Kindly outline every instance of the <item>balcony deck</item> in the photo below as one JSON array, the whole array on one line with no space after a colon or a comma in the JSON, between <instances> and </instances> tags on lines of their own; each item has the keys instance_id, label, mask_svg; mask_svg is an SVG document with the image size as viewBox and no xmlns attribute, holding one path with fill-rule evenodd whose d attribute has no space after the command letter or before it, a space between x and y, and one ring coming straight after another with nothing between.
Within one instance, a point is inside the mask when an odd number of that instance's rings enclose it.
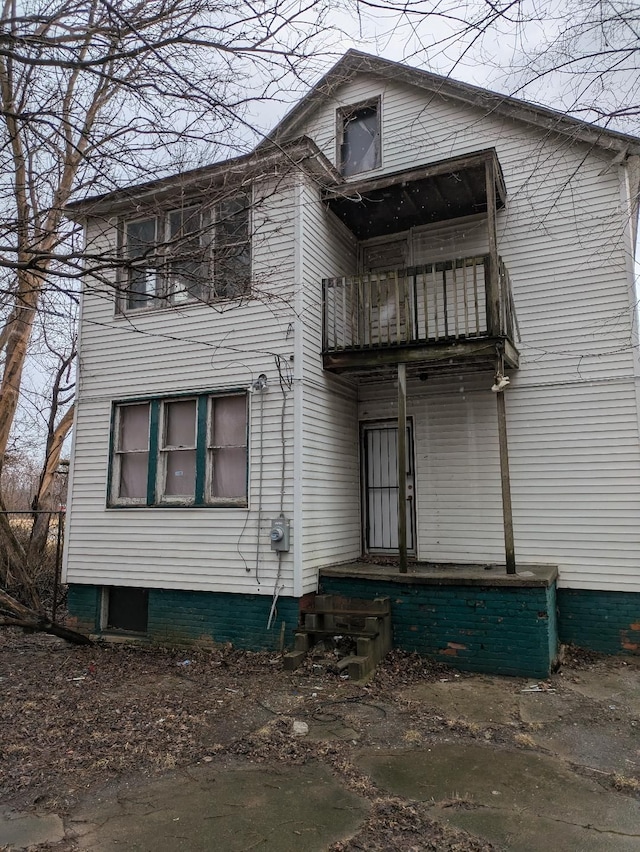
<instances>
[{"instance_id":1,"label":"balcony deck","mask_svg":"<svg viewBox=\"0 0 640 852\"><path fill-rule=\"evenodd\" d=\"M465 363L478 366L494 365L498 346L509 367L518 367L518 352L515 342L517 326L509 275L504 263L499 258L495 275L491 275L491 259L489 254L455 259L399 270L392 270L323 280L323 363L325 369L334 372L371 370L403 363L445 367Z\"/></svg>"}]
</instances>

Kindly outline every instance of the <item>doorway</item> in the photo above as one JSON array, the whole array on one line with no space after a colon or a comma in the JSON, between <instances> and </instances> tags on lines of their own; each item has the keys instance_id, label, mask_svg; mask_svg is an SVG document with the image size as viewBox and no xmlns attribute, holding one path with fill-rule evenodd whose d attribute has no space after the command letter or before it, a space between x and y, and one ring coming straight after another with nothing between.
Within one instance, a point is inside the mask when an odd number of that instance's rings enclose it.
<instances>
[{"instance_id":1,"label":"doorway","mask_svg":"<svg viewBox=\"0 0 640 852\"><path fill-rule=\"evenodd\" d=\"M399 550L398 541L398 427L395 421L362 424L362 444L363 498L362 503L365 552L398 554ZM415 493L413 423L408 419L407 426L406 455L407 495L407 550L415 554Z\"/></svg>"}]
</instances>

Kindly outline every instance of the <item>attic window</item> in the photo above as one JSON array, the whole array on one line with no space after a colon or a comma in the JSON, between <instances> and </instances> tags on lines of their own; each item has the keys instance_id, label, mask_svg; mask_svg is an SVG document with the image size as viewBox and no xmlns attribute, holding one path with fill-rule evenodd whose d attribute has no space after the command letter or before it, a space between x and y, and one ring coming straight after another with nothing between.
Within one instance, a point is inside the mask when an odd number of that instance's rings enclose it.
<instances>
[{"instance_id":1,"label":"attic window","mask_svg":"<svg viewBox=\"0 0 640 852\"><path fill-rule=\"evenodd\" d=\"M372 170L381 166L380 123L380 100L376 100L339 110L338 115L339 160L341 174L346 177Z\"/></svg>"}]
</instances>

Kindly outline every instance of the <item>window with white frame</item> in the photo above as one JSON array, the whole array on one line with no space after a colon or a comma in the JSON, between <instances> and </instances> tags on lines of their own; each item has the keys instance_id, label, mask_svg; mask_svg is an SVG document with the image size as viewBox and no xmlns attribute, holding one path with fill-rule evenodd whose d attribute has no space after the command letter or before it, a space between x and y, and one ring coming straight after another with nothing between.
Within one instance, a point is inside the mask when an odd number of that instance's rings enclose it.
<instances>
[{"instance_id":1,"label":"window with white frame","mask_svg":"<svg viewBox=\"0 0 640 852\"><path fill-rule=\"evenodd\" d=\"M381 138L380 99L370 101L338 110L337 119L338 124L337 135L339 148L338 153L339 169L342 175L348 177L381 167Z\"/></svg>"},{"instance_id":2,"label":"window with white frame","mask_svg":"<svg viewBox=\"0 0 640 852\"><path fill-rule=\"evenodd\" d=\"M158 215L133 218L122 223L121 234L124 268L118 305L120 311L126 312L146 308L242 297L249 293L251 269L250 198L249 193L240 193L220 201L211 207L189 206L169 210Z\"/></svg>"},{"instance_id":3,"label":"window with white frame","mask_svg":"<svg viewBox=\"0 0 640 852\"><path fill-rule=\"evenodd\" d=\"M248 399L245 391L234 393L217 394L211 393L119 403L114 404L114 422L109 495L109 504L113 506L247 506L247 411Z\"/></svg>"}]
</instances>

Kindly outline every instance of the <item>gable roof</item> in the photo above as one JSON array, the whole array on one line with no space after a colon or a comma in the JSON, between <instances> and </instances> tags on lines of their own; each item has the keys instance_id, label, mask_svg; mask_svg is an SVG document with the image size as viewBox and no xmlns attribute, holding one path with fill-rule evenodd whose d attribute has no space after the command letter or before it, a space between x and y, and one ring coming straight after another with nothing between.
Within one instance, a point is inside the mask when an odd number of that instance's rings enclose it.
<instances>
[{"instance_id":1,"label":"gable roof","mask_svg":"<svg viewBox=\"0 0 640 852\"><path fill-rule=\"evenodd\" d=\"M488 113L494 113L538 127L548 131L565 135L582 142L612 151L640 154L640 138L604 128L588 122L568 116L562 112L426 71L351 49L343 56L302 100L297 103L277 125L262 145L280 141L294 135L302 122L313 112L320 103L333 94L338 87L359 74L372 74L387 79L417 87L431 94L444 96L481 109Z\"/></svg>"}]
</instances>

